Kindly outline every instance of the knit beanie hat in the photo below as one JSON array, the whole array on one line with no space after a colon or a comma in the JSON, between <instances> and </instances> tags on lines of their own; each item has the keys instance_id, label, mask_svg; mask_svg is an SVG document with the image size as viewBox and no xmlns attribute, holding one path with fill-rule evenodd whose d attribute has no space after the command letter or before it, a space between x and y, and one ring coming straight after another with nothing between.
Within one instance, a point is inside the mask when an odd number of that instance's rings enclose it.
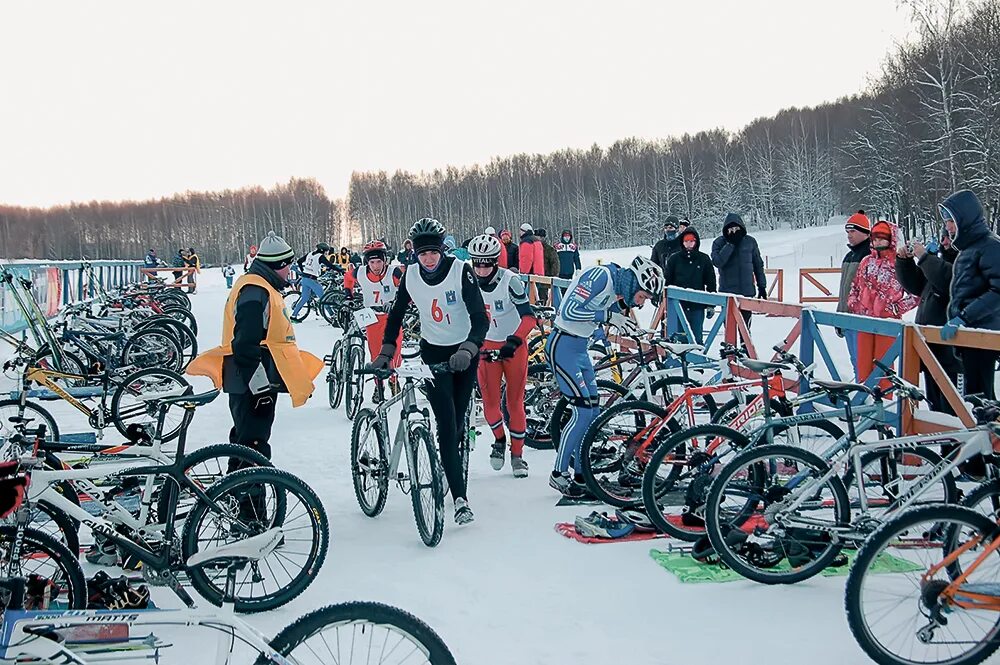
<instances>
[{"instance_id":1,"label":"knit beanie hat","mask_svg":"<svg viewBox=\"0 0 1000 665\"><path fill-rule=\"evenodd\" d=\"M858 210L858 212L850 216L845 226L845 229L849 230L853 229L867 234L871 234L871 226L869 218L865 214L865 210Z\"/></svg>"},{"instance_id":2,"label":"knit beanie hat","mask_svg":"<svg viewBox=\"0 0 1000 665\"><path fill-rule=\"evenodd\" d=\"M412 243L414 254L419 254L424 251L431 250L442 251L442 247L445 239L440 235L428 233L416 235L412 239Z\"/></svg>"},{"instance_id":3,"label":"knit beanie hat","mask_svg":"<svg viewBox=\"0 0 1000 665\"><path fill-rule=\"evenodd\" d=\"M892 240L893 235L891 225L885 221L879 221L871 228L871 235L882 237Z\"/></svg>"},{"instance_id":4,"label":"knit beanie hat","mask_svg":"<svg viewBox=\"0 0 1000 665\"><path fill-rule=\"evenodd\" d=\"M270 231L266 237L259 244L256 259L265 264L272 269L277 270L291 264L294 259L294 252L288 243L281 237Z\"/></svg>"}]
</instances>

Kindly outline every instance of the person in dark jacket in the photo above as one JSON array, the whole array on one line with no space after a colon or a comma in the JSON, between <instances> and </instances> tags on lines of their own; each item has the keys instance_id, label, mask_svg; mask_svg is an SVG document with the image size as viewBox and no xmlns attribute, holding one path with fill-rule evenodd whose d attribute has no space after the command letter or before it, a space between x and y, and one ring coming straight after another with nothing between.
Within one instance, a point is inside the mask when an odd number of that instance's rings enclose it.
<instances>
[{"instance_id":1,"label":"person in dark jacket","mask_svg":"<svg viewBox=\"0 0 1000 665\"><path fill-rule=\"evenodd\" d=\"M837 312L848 312L847 301L860 262L871 253L871 243L870 239L871 227L870 221L863 210L858 210L855 214L851 215L845 225L849 250L842 261ZM839 327L835 329L837 336L846 339L848 350L851 360L852 367L857 368L857 332L852 330L844 330Z\"/></svg>"},{"instance_id":2,"label":"person in dark jacket","mask_svg":"<svg viewBox=\"0 0 1000 665\"><path fill-rule=\"evenodd\" d=\"M673 254L668 260L664 273L665 285L710 292L715 292L717 288L715 269L709 256L700 251L700 237L695 229L688 227L680 236L681 250ZM693 341L703 345L703 331L706 306L701 304L682 302L681 306L695 337Z\"/></svg>"},{"instance_id":3,"label":"person in dark jacket","mask_svg":"<svg viewBox=\"0 0 1000 665\"><path fill-rule=\"evenodd\" d=\"M554 247L558 256L559 264L558 277L565 279L571 279L576 270L582 269L578 246L573 240L572 232L568 229L563 229L560 241Z\"/></svg>"},{"instance_id":4,"label":"person in dark jacket","mask_svg":"<svg viewBox=\"0 0 1000 665\"><path fill-rule=\"evenodd\" d=\"M412 241L408 238L404 241L402 249L398 253L396 257L397 262L404 266L408 266L415 262L416 258L412 248Z\"/></svg>"},{"instance_id":5,"label":"person in dark jacket","mask_svg":"<svg viewBox=\"0 0 1000 665\"><path fill-rule=\"evenodd\" d=\"M766 280L764 265L756 240L748 234L742 218L737 213L728 213L723 224L722 235L714 240L711 255L712 262L719 271L719 291L763 299L767 299ZM750 326L751 312L740 311L748 327Z\"/></svg>"},{"instance_id":6,"label":"person in dark jacket","mask_svg":"<svg viewBox=\"0 0 1000 665\"><path fill-rule=\"evenodd\" d=\"M653 247L651 255L651 260L658 265L665 271L667 261L671 255L680 250L680 241L677 234L678 226L678 218L673 215L669 215L666 220L663 227L663 238L658 241Z\"/></svg>"},{"instance_id":7,"label":"person in dark jacket","mask_svg":"<svg viewBox=\"0 0 1000 665\"><path fill-rule=\"evenodd\" d=\"M543 267L545 276L554 277L558 275L559 269L559 256L555 249L547 240L547 233L545 229L538 229L536 234L542 246L543 254ZM541 302L545 303L549 302L549 287L539 285L538 294Z\"/></svg>"},{"instance_id":8,"label":"person in dark jacket","mask_svg":"<svg viewBox=\"0 0 1000 665\"><path fill-rule=\"evenodd\" d=\"M501 241L503 250L506 254L507 268L515 272L519 272L519 265L518 244L512 241L513 237L509 230L504 229L499 232L499 237ZM505 259L501 258L501 265Z\"/></svg>"},{"instance_id":9,"label":"person in dark jacket","mask_svg":"<svg viewBox=\"0 0 1000 665\"><path fill-rule=\"evenodd\" d=\"M955 336L959 327L1000 331L1000 239L990 231L986 223L983 206L974 193L968 190L961 190L949 196L940 206L940 212L953 243L959 254L954 264L948 312L949 319L941 330L942 339L949 340ZM970 348L959 348L965 379L965 391L967 395L981 393L991 399L995 399L994 376L997 355L996 351Z\"/></svg>"},{"instance_id":10,"label":"person in dark jacket","mask_svg":"<svg viewBox=\"0 0 1000 665\"><path fill-rule=\"evenodd\" d=\"M186 257L187 250L183 248L179 248L171 261L171 267L181 269L185 268L187 266ZM183 270L176 270L172 272L174 279L174 285L180 285L184 275Z\"/></svg>"},{"instance_id":11,"label":"person in dark jacket","mask_svg":"<svg viewBox=\"0 0 1000 665\"><path fill-rule=\"evenodd\" d=\"M916 324L940 326L947 322L953 264L959 253L951 245L950 237L944 232L940 242L933 242L926 247L921 242L914 242L911 249L905 246L896 251L895 270L898 281L907 292L920 297L915 319ZM923 366L927 400L933 410L954 415L954 411L946 400L928 368ZM930 344L930 348L952 382L956 386L960 366L953 349L946 345Z\"/></svg>"}]
</instances>

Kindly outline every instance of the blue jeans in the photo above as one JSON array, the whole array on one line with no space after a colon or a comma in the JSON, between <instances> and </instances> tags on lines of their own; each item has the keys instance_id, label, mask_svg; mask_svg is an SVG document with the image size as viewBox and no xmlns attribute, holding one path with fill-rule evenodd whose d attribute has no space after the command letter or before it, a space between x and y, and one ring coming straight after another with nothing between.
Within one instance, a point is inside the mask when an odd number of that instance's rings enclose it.
<instances>
[{"instance_id":1,"label":"blue jeans","mask_svg":"<svg viewBox=\"0 0 1000 665\"><path fill-rule=\"evenodd\" d=\"M703 333L705 317L705 308L699 305L691 305L682 303L682 308L689 324L694 335L694 340L688 340L688 343L694 343L703 344Z\"/></svg>"},{"instance_id":2,"label":"blue jeans","mask_svg":"<svg viewBox=\"0 0 1000 665\"><path fill-rule=\"evenodd\" d=\"M293 309L292 317L297 317L302 307L314 296L318 298L322 296L323 290L319 283L314 278L303 275L300 281L301 294Z\"/></svg>"},{"instance_id":3,"label":"blue jeans","mask_svg":"<svg viewBox=\"0 0 1000 665\"><path fill-rule=\"evenodd\" d=\"M572 457L576 474L583 473L580 449L585 433L598 414L598 392L594 367L588 353L588 339L569 335L554 329L546 343L546 352L560 392L570 400L572 411L570 420L561 435L554 468L559 473L567 472Z\"/></svg>"}]
</instances>

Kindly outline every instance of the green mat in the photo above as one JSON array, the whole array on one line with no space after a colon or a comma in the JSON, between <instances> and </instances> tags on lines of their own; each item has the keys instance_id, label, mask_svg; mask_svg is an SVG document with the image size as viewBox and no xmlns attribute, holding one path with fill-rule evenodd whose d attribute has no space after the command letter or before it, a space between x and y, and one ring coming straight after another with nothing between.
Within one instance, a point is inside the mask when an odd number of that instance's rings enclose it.
<instances>
[{"instance_id":1,"label":"green mat","mask_svg":"<svg viewBox=\"0 0 1000 665\"><path fill-rule=\"evenodd\" d=\"M665 552L655 549L650 549L650 556L659 566L672 573L683 583L721 583L746 579L737 573L720 565L699 563L688 554L676 552ZM923 568L906 560L885 554L881 554L872 572L883 573L914 572ZM848 564L838 567L828 567L819 574L826 576L846 576L858 552L852 550L845 552L849 560ZM788 562L782 562L777 568L789 569Z\"/></svg>"}]
</instances>

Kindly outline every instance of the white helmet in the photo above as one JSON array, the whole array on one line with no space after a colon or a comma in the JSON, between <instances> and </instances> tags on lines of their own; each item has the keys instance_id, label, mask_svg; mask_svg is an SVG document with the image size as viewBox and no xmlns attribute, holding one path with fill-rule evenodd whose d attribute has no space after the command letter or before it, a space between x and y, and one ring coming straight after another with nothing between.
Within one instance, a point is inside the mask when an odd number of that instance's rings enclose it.
<instances>
[{"instance_id":1,"label":"white helmet","mask_svg":"<svg viewBox=\"0 0 1000 665\"><path fill-rule=\"evenodd\" d=\"M500 255L502 248L500 242L495 236L483 234L475 237L469 243L468 250L471 261L475 264L491 264L496 263Z\"/></svg>"},{"instance_id":2,"label":"white helmet","mask_svg":"<svg viewBox=\"0 0 1000 665\"><path fill-rule=\"evenodd\" d=\"M633 261L630 268L636 276L639 288L640 289L649 293L656 299L661 297L664 287L664 280L661 268L650 260L642 256L637 256Z\"/></svg>"}]
</instances>

